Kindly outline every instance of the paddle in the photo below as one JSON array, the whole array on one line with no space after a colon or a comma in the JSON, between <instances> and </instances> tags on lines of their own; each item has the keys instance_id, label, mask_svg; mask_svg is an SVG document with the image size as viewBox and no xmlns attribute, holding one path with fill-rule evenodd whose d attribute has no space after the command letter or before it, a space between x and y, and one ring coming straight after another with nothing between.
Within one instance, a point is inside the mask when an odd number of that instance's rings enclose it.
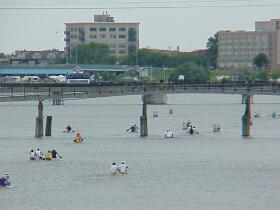
<instances>
[{"instance_id":1,"label":"paddle","mask_svg":"<svg viewBox=\"0 0 280 210\"><path fill-rule=\"evenodd\" d=\"M62 156L60 155L54 150L56 154L59 158L62 158Z\"/></svg>"},{"instance_id":2,"label":"paddle","mask_svg":"<svg viewBox=\"0 0 280 210\"><path fill-rule=\"evenodd\" d=\"M56 152L56 154L59 158L63 158L63 157Z\"/></svg>"}]
</instances>

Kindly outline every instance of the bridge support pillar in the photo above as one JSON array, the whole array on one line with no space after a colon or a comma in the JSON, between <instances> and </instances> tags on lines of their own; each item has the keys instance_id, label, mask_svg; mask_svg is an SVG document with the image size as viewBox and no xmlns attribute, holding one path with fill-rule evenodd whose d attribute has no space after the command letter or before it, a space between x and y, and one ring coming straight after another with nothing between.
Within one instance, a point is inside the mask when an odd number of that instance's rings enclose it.
<instances>
[{"instance_id":1,"label":"bridge support pillar","mask_svg":"<svg viewBox=\"0 0 280 210\"><path fill-rule=\"evenodd\" d=\"M148 132L147 117L147 104L145 100L145 98L143 95L143 107L142 116L140 116L140 136L143 137L148 136Z\"/></svg>"},{"instance_id":2,"label":"bridge support pillar","mask_svg":"<svg viewBox=\"0 0 280 210\"><path fill-rule=\"evenodd\" d=\"M166 94L146 94L142 96L143 106L142 116L140 116L140 136L143 137L148 136L148 129L147 112L147 104L166 104L167 102L167 98Z\"/></svg>"},{"instance_id":3,"label":"bridge support pillar","mask_svg":"<svg viewBox=\"0 0 280 210\"><path fill-rule=\"evenodd\" d=\"M52 122L52 116L47 116L46 122L45 135L46 136L51 136L51 132Z\"/></svg>"},{"instance_id":4,"label":"bridge support pillar","mask_svg":"<svg viewBox=\"0 0 280 210\"><path fill-rule=\"evenodd\" d=\"M165 94L148 94L144 95L145 97L145 102L148 104L167 104L167 95Z\"/></svg>"},{"instance_id":5,"label":"bridge support pillar","mask_svg":"<svg viewBox=\"0 0 280 210\"><path fill-rule=\"evenodd\" d=\"M38 108L38 116L36 118L35 134L35 137L38 138L42 137L43 135L43 106L42 101L39 101Z\"/></svg>"},{"instance_id":6,"label":"bridge support pillar","mask_svg":"<svg viewBox=\"0 0 280 210\"><path fill-rule=\"evenodd\" d=\"M252 102L252 96L248 95L246 97L246 103L245 112L243 116L242 117L242 136L246 137L250 136L250 127L252 124L251 112L252 108L251 110Z\"/></svg>"}]
</instances>

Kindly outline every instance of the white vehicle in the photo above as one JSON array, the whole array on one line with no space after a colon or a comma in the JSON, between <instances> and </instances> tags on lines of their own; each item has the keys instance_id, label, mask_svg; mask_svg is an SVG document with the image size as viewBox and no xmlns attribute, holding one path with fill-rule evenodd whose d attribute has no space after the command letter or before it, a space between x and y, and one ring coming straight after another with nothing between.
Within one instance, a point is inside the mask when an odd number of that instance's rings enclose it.
<instances>
[{"instance_id":1,"label":"white vehicle","mask_svg":"<svg viewBox=\"0 0 280 210\"><path fill-rule=\"evenodd\" d=\"M7 76L2 79L2 80L7 83L19 83L21 79L20 80L20 76Z\"/></svg>"},{"instance_id":2,"label":"white vehicle","mask_svg":"<svg viewBox=\"0 0 280 210\"><path fill-rule=\"evenodd\" d=\"M57 75L59 76L52 75L54 76L49 76L49 79L55 81L55 82L64 83L66 79L66 77L62 75Z\"/></svg>"},{"instance_id":3,"label":"white vehicle","mask_svg":"<svg viewBox=\"0 0 280 210\"><path fill-rule=\"evenodd\" d=\"M33 83L41 81L39 80L41 79L37 76L25 76L21 78L21 81L24 82L29 82Z\"/></svg>"},{"instance_id":4,"label":"white vehicle","mask_svg":"<svg viewBox=\"0 0 280 210\"><path fill-rule=\"evenodd\" d=\"M180 81L184 81L185 79L184 75L179 75L178 80Z\"/></svg>"}]
</instances>

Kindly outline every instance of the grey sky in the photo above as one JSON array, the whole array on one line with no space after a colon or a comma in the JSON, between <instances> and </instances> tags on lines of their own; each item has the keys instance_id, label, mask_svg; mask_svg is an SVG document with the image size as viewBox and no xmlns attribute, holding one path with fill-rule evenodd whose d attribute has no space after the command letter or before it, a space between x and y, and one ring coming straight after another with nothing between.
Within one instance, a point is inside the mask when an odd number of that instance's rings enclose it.
<instances>
[{"instance_id":1,"label":"grey sky","mask_svg":"<svg viewBox=\"0 0 280 210\"><path fill-rule=\"evenodd\" d=\"M274 0L172 0L115 0L53 0L49 1L45 0L0 0L0 52L11 53L15 50L19 49L36 50L50 49L54 48L62 50L65 46L64 37L65 23L70 22L93 21L93 15L106 11L114 17L116 22L140 22L140 48L144 47L166 49L170 46L172 50L179 46L181 51L189 51L206 47L207 39L219 30L254 30L254 21L259 20L267 20L280 18L280 0ZM49 9L6 9L15 7L28 8L32 7ZM92 8L90 9L50 9L58 7L63 8ZM160 7L169 7L167 8L158 8Z\"/></svg>"}]
</instances>

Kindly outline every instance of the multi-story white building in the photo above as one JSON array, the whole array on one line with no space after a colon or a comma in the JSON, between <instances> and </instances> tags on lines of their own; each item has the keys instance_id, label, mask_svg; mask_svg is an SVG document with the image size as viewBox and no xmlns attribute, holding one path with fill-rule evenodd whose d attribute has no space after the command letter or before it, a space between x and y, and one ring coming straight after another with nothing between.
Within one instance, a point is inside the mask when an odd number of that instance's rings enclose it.
<instances>
[{"instance_id":1,"label":"multi-story white building","mask_svg":"<svg viewBox=\"0 0 280 210\"><path fill-rule=\"evenodd\" d=\"M260 53L264 53L268 57L269 63L271 69L280 69L280 19L273 19L269 21L259 21L255 22L255 31L218 31L218 54L217 61L218 67L241 67L245 66L252 67L253 65L253 58Z\"/></svg>"},{"instance_id":2,"label":"multi-story white building","mask_svg":"<svg viewBox=\"0 0 280 210\"><path fill-rule=\"evenodd\" d=\"M114 18L107 14L104 13L100 15L94 15L94 22L85 22L65 23L66 27L65 33L67 37L63 40L66 41L66 46L65 50L69 52L72 48L81 43L91 43L89 42L103 43L108 45L110 50L111 55L119 56L124 56L130 53L134 53L139 47L139 23L135 22L114 22Z\"/></svg>"}]
</instances>

